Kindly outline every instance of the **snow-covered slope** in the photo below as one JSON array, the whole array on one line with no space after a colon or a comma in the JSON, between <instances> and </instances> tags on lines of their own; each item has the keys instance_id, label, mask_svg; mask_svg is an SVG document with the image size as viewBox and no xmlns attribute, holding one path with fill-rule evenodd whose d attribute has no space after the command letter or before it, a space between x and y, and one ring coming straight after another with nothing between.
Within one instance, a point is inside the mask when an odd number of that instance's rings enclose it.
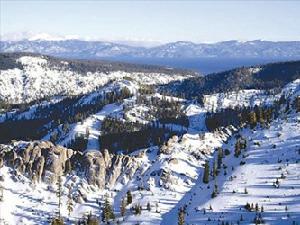
<instances>
[{"instance_id":1,"label":"snow-covered slope","mask_svg":"<svg viewBox=\"0 0 300 225\"><path fill-rule=\"evenodd\" d=\"M195 101L156 93L148 84L162 84L187 78L181 74L109 71L109 73L88 72L76 73L72 70L57 68L44 57L28 56L17 59L23 67L12 69L6 69L5 82L18 82L22 85L16 85L17 94L12 92L7 95L22 102L41 98L43 96L57 96L40 103L36 103L22 110L17 109L1 114L0 123L7 125L7 130L18 121L38 121L46 118L46 122L41 126L48 131L40 138L44 141L17 141L10 139L10 143L0 145L0 184L3 188L3 201L0 201L0 221L5 224L49 224L49 219L57 215L58 200L55 194L57 177L62 176L62 204L61 212L66 224L73 224L90 211L100 219L104 200L108 198L112 205L116 217L113 223L132 224L177 224L178 209L185 208L185 219L188 224L215 224L230 223L251 224L259 212L266 224L291 224L300 220L300 191L299 182L300 116L296 109L296 100L300 95L300 80L296 79L284 86L273 95L273 90L261 90L253 89L234 91L205 95L202 106ZM142 124L144 130L149 124L156 128L167 128L160 138L168 137L158 145L148 141L147 146L134 151L103 149L99 140L107 117L128 123L128 128L138 131L134 126L135 121ZM271 106L278 103L278 116L273 115L270 124L263 122L252 129L244 124L218 128L211 132L205 124L208 112L237 107ZM210 175L208 184L203 184L204 164L208 160L211 170L218 157L219 147L226 152L218 175L215 179ZM63 148L78 135L83 135L87 143L81 150ZM124 217L120 214L121 201L129 190L132 194L134 200L127 205ZM247 146L239 157L234 156L235 143L241 138L246 141ZM244 208L247 202L257 204L260 212L249 211ZM68 215L67 206L68 196L72 197L73 211ZM142 208L141 214L136 216L131 208L140 204ZM158 119L165 114L171 114L171 119L164 123ZM59 133L53 141L56 145L48 141L54 133ZM216 197L211 197L215 184L218 188ZM168 129L179 132L172 136L168 136ZM129 92L121 97L116 96L125 89ZM181 116L185 117L188 122L175 121ZM45 87L45 93L33 87ZM70 93L81 96L68 99ZM117 132L122 129L120 123L116 128ZM64 108L70 113L66 117ZM258 73L257 67L251 73ZM58 116L54 117L53 110ZM141 141L136 138L133 142ZM9 87L6 83L2 87ZM128 135L125 131L121 135Z\"/></svg>"},{"instance_id":2,"label":"snow-covered slope","mask_svg":"<svg viewBox=\"0 0 300 225\"><path fill-rule=\"evenodd\" d=\"M164 216L162 224L176 224L178 209L187 205L187 212L186 221L190 224L215 224L223 221L229 223L238 221L242 224L252 224L257 213L261 212L262 217L266 224L292 224L300 221L300 206L299 202L300 192L299 182L300 172L299 160L300 134L299 115L289 115L287 119L280 118L272 123L269 129L258 129L254 131L246 129L242 130L240 134L248 139L248 148L243 152L244 157L237 158L233 156L233 152L235 141L234 137L223 147L231 150L231 155L225 157L223 162L227 168L220 171L220 175L216 179L215 183L212 179L209 184L203 184L200 179L190 192L186 194L175 208ZM259 204L259 211L248 212L245 208L246 203L255 204ZM214 198L211 197L212 191L215 184L219 186L219 194ZM279 188L274 187L277 178L279 181ZM245 165L240 165L241 160L245 162ZM227 170L227 176L223 174ZM263 205L263 213L261 211Z\"/></svg>"},{"instance_id":3,"label":"snow-covered slope","mask_svg":"<svg viewBox=\"0 0 300 225\"><path fill-rule=\"evenodd\" d=\"M127 190L131 190L133 195L133 205L140 203L144 209L147 203L151 204L151 211L143 210L141 215L133 215L127 210L124 224L176 224L178 209L187 205L186 222L193 224L214 224L218 221L226 221L231 222L240 220L242 214L243 219L242 224L251 224L256 214L243 209L246 203L257 203L264 208L262 215L267 224L290 224L294 221L300 221L298 196L300 196L299 181L299 149L300 145L299 130L299 114L292 114L286 118L280 118L271 123L270 127L266 129L259 128L255 131L244 129L238 133L248 139L248 147L243 153L244 157L237 158L233 156L235 137L230 138L228 142L223 142L233 134L230 130L214 133L206 133L202 135L185 134L180 142L176 137L172 138L158 155L158 148L151 148L146 151L136 152L143 169L137 172L131 180L118 180L113 190L99 191L97 187L88 185L84 179L74 175L64 178L63 182L64 186L63 201L67 201L68 186L74 187L74 196L78 187L87 197L86 203L75 203L74 210L71 215L71 221L91 211L98 215L98 201L102 201L105 193L109 193L117 216L117 220L121 220L119 213L119 205ZM32 184L30 180L22 176L15 178L11 169L5 166L1 168L1 173L4 177L4 201L0 203L2 216L8 224L47 224L47 217L53 216L57 208L57 199L51 190L56 188L43 183ZM211 199L211 194L215 183L212 179L208 185L202 184L203 163L207 158L213 165L214 155L208 156L217 147L228 148L231 152L223 161L227 168L227 174L223 176L225 169L221 170L216 180L219 190L217 197ZM280 183L279 188L275 188L273 184L278 177ZM67 216L67 210L64 204L62 210L62 215ZM241 160L247 163L244 165L240 165ZM145 188L138 190L141 185ZM244 193L246 187L248 194ZM22 181L22 186L18 185ZM199 159L195 158L197 154Z\"/></svg>"},{"instance_id":4,"label":"snow-covered slope","mask_svg":"<svg viewBox=\"0 0 300 225\"><path fill-rule=\"evenodd\" d=\"M272 105L274 102L279 100L281 96L285 96L287 98L291 98L291 102L295 97L300 95L300 79L297 79L285 85L279 94L273 94L272 91L258 90L253 89L236 91L232 92L218 93L210 95L204 95L204 108L208 111L214 111L227 108L244 107L252 107L262 105Z\"/></svg>"},{"instance_id":5,"label":"snow-covered slope","mask_svg":"<svg viewBox=\"0 0 300 225\"><path fill-rule=\"evenodd\" d=\"M170 74L154 72L150 70L143 72L112 71L108 72L99 69L89 73L89 68L85 69L88 72L81 73L77 71L69 69L68 64L71 62L65 61L61 61L59 66L53 66L49 57L39 56L25 56L18 57L16 61L22 68L13 68L0 70L0 100L13 104L28 103L32 101L58 95L68 95L66 96L85 94L93 91L99 87L103 86L109 82L118 79L131 79L142 84L152 85L165 84L177 80L181 80L189 77L189 75L177 74L175 72ZM71 63L70 68L75 63Z\"/></svg>"}]
</instances>

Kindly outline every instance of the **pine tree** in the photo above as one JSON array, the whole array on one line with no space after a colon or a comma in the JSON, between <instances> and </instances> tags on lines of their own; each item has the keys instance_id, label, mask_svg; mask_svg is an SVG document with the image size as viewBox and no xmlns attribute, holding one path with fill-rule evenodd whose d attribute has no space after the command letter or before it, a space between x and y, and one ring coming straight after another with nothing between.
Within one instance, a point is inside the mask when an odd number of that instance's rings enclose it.
<instances>
[{"instance_id":1,"label":"pine tree","mask_svg":"<svg viewBox=\"0 0 300 225\"><path fill-rule=\"evenodd\" d=\"M235 148L234 155L235 157L239 157L241 153L241 145L240 140L237 140L236 145L235 143Z\"/></svg>"},{"instance_id":2,"label":"pine tree","mask_svg":"<svg viewBox=\"0 0 300 225\"><path fill-rule=\"evenodd\" d=\"M215 182L214 189L211 195L212 198L215 198L217 196L218 192L218 186L216 182L215 180Z\"/></svg>"},{"instance_id":3,"label":"pine tree","mask_svg":"<svg viewBox=\"0 0 300 225\"><path fill-rule=\"evenodd\" d=\"M142 210L142 208L140 204L136 204L133 208L135 216L136 215L140 215Z\"/></svg>"},{"instance_id":4,"label":"pine tree","mask_svg":"<svg viewBox=\"0 0 300 225\"><path fill-rule=\"evenodd\" d=\"M181 207L178 214L178 225L184 225L185 223L185 213L183 209Z\"/></svg>"},{"instance_id":5,"label":"pine tree","mask_svg":"<svg viewBox=\"0 0 300 225\"><path fill-rule=\"evenodd\" d=\"M263 125L265 123L263 109L260 107L258 110L258 114L257 112L258 116L259 123Z\"/></svg>"},{"instance_id":6,"label":"pine tree","mask_svg":"<svg viewBox=\"0 0 300 225\"><path fill-rule=\"evenodd\" d=\"M207 160L205 163L204 170L203 179L203 183L206 183L206 185L209 181L209 171L210 171L209 167L209 163Z\"/></svg>"},{"instance_id":7,"label":"pine tree","mask_svg":"<svg viewBox=\"0 0 300 225\"><path fill-rule=\"evenodd\" d=\"M63 219L61 218L55 218L51 221L51 225L64 225Z\"/></svg>"},{"instance_id":8,"label":"pine tree","mask_svg":"<svg viewBox=\"0 0 300 225\"><path fill-rule=\"evenodd\" d=\"M251 111L249 115L249 119L250 127L253 129L257 124L257 117L255 112L253 111L252 112Z\"/></svg>"},{"instance_id":9,"label":"pine tree","mask_svg":"<svg viewBox=\"0 0 300 225\"><path fill-rule=\"evenodd\" d=\"M218 169L221 169L222 164L222 160L224 156L223 151L222 147L221 149L220 147L218 150L218 158L217 162L218 166Z\"/></svg>"},{"instance_id":10,"label":"pine tree","mask_svg":"<svg viewBox=\"0 0 300 225\"><path fill-rule=\"evenodd\" d=\"M71 188L69 188L68 198L67 205L68 214L70 217L70 215L73 210L73 201L71 193Z\"/></svg>"},{"instance_id":11,"label":"pine tree","mask_svg":"<svg viewBox=\"0 0 300 225\"><path fill-rule=\"evenodd\" d=\"M121 215L123 218L126 212L126 204L127 206L125 199L126 198L122 198L122 199L121 203L120 208Z\"/></svg>"},{"instance_id":12,"label":"pine tree","mask_svg":"<svg viewBox=\"0 0 300 225\"><path fill-rule=\"evenodd\" d=\"M102 217L105 223L106 221L107 225L109 222L109 220L114 219L115 219L115 216L111 205L108 199L108 196L106 196L105 199L103 211L103 215Z\"/></svg>"},{"instance_id":13,"label":"pine tree","mask_svg":"<svg viewBox=\"0 0 300 225\"><path fill-rule=\"evenodd\" d=\"M151 209L151 205L149 201L147 204L147 209L150 213Z\"/></svg>"},{"instance_id":14,"label":"pine tree","mask_svg":"<svg viewBox=\"0 0 300 225\"><path fill-rule=\"evenodd\" d=\"M250 203L247 202L245 206L245 209L249 211L251 211L251 207Z\"/></svg>"},{"instance_id":15,"label":"pine tree","mask_svg":"<svg viewBox=\"0 0 300 225\"><path fill-rule=\"evenodd\" d=\"M127 192L127 205L132 203L132 198L133 200L131 192L129 189Z\"/></svg>"},{"instance_id":16,"label":"pine tree","mask_svg":"<svg viewBox=\"0 0 300 225\"><path fill-rule=\"evenodd\" d=\"M57 186L56 195L58 198L58 214L60 220L61 217L61 205L62 189L62 183L61 176L58 176L57 181Z\"/></svg>"},{"instance_id":17,"label":"pine tree","mask_svg":"<svg viewBox=\"0 0 300 225\"><path fill-rule=\"evenodd\" d=\"M258 212L259 211L259 207L257 202L255 206L255 211Z\"/></svg>"},{"instance_id":18,"label":"pine tree","mask_svg":"<svg viewBox=\"0 0 300 225\"><path fill-rule=\"evenodd\" d=\"M218 161L214 161L213 168L213 174L214 180L218 174L218 171L217 167L218 169L217 162Z\"/></svg>"},{"instance_id":19,"label":"pine tree","mask_svg":"<svg viewBox=\"0 0 300 225\"><path fill-rule=\"evenodd\" d=\"M93 216L91 212L90 213L87 217L86 224L89 225L99 225L99 223L98 219L94 216Z\"/></svg>"}]
</instances>

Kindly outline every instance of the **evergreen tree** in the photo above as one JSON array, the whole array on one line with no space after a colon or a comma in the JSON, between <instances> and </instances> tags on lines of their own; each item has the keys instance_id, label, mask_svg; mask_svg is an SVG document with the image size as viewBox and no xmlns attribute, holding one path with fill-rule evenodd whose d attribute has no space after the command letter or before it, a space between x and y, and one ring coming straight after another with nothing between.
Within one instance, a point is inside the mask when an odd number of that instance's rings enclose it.
<instances>
[{"instance_id":1,"label":"evergreen tree","mask_svg":"<svg viewBox=\"0 0 300 225\"><path fill-rule=\"evenodd\" d=\"M215 182L214 189L211 195L212 198L215 198L217 196L218 192L218 186L216 182L215 180Z\"/></svg>"},{"instance_id":2,"label":"evergreen tree","mask_svg":"<svg viewBox=\"0 0 300 225\"><path fill-rule=\"evenodd\" d=\"M73 210L73 201L71 193L71 188L69 188L68 198L67 205L68 214L70 217L70 215Z\"/></svg>"},{"instance_id":3,"label":"evergreen tree","mask_svg":"<svg viewBox=\"0 0 300 225\"><path fill-rule=\"evenodd\" d=\"M214 161L213 168L213 174L214 180L218 174L218 170L217 161Z\"/></svg>"},{"instance_id":4,"label":"evergreen tree","mask_svg":"<svg viewBox=\"0 0 300 225\"><path fill-rule=\"evenodd\" d=\"M235 148L234 155L235 157L239 157L241 153L241 145L240 140L237 140L236 145L235 143Z\"/></svg>"},{"instance_id":5,"label":"evergreen tree","mask_svg":"<svg viewBox=\"0 0 300 225\"><path fill-rule=\"evenodd\" d=\"M217 163L218 165L218 169L221 169L222 164L222 160L224 156L223 151L223 149L222 148L218 148L218 159Z\"/></svg>"},{"instance_id":6,"label":"evergreen tree","mask_svg":"<svg viewBox=\"0 0 300 225\"><path fill-rule=\"evenodd\" d=\"M253 129L257 124L257 117L255 111L251 111L249 115L249 119L250 127Z\"/></svg>"},{"instance_id":7,"label":"evergreen tree","mask_svg":"<svg viewBox=\"0 0 300 225\"><path fill-rule=\"evenodd\" d=\"M210 171L209 167L209 163L207 160L205 163L204 170L203 179L203 183L206 183L206 185L209 181L209 171Z\"/></svg>"},{"instance_id":8,"label":"evergreen tree","mask_svg":"<svg viewBox=\"0 0 300 225\"><path fill-rule=\"evenodd\" d=\"M55 218L51 221L51 225L64 225L64 222L62 218Z\"/></svg>"},{"instance_id":9,"label":"evergreen tree","mask_svg":"<svg viewBox=\"0 0 300 225\"><path fill-rule=\"evenodd\" d=\"M183 208L180 208L179 212L178 213L178 225L184 225L185 223L185 213Z\"/></svg>"},{"instance_id":10,"label":"evergreen tree","mask_svg":"<svg viewBox=\"0 0 300 225\"><path fill-rule=\"evenodd\" d=\"M129 189L127 192L127 205L132 203L132 198L133 200L131 192Z\"/></svg>"},{"instance_id":11,"label":"evergreen tree","mask_svg":"<svg viewBox=\"0 0 300 225\"><path fill-rule=\"evenodd\" d=\"M149 201L147 204L147 209L150 213L151 209L151 205Z\"/></svg>"},{"instance_id":12,"label":"evergreen tree","mask_svg":"<svg viewBox=\"0 0 300 225\"><path fill-rule=\"evenodd\" d=\"M142 210L142 208L140 204L136 204L133 208L135 216L136 215L140 215Z\"/></svg>"},{"instance_id":13,"label":"evergreen tree","mask_svg":"<svg viewBox=\"0 0 300 225\"><path fill-rule=\"evenodd\" d=\"M259 210L259 206L257 202L255 206L255 211L258 212Z\"/></svg>"},{"instance_id":14,"label":"evergreen tree","mask_svg":"<svg viewBox=\"0 0 300 225\"><path fill-rule=\"evenodd\" d=\"M62 189L62 183L61 176L58 176L57 181L56 185L57 184L56 196L58 197L58 214L60 220L61 217L61 205Z\"/></svg>"},{"instance_id":15,"label":"evergreen tree","mask_svg":"<svg viewBox=\"0 0 300 225\"><path fill-rule=\"evenodd\" d=\"M121 215L123 218L126 212L126 204L127 206L125 198L122 198L122 199L121 203L120 208Z\"/></svg>"},{"instance_id":16,"label":"evergreen tree","mask_svg":"<svg viewBox=\"0 0 300 225\"><path fill-rule=\"evenodd\" d=\"M111 205L108 199L108 196L105 197L104 207L102 213L103 213L102 217L104 222L108 224L111 219L115 219L115 216Z\"/></svg>"},{"instance_id":17,"label":"evergreen tree","mask_svg":"<svg viewBox=\"0 0 300 225\"><path fill-rule=\"evenodd\" d=\"M99 223L98 219L94 216L93 216L91 212L87 217L86 224L89 225L99 225Z\"/></svg>"}]
</instances>

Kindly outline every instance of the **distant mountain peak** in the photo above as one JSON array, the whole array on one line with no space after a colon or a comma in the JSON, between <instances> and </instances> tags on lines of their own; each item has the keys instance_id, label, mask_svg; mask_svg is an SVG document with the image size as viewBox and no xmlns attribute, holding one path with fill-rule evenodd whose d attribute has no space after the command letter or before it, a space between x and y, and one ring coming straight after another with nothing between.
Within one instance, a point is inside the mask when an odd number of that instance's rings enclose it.
<instances>
[{"instance_id":1,"label":"distant mountain peak","mask_svg":"<svg viewBox=\"0 0 300 225\"><path fill-rule=\"evenodd\" d=\"M89 59L96 58L112 58L116 57L153 58L209 58L213 57L218 58L281 58L300 59L300 41L282 42L276 42L259 40L247 41L241 41L233 40L215 43L195 43L188 41L180 41L149 47L144 47L140 46L136 43L132 45L120 42L98 41L89 41L80 39L75 35L63 36L57 35L50 35L45 33L31 35L27 34L27 39L22 39L17 41L21 37L26 37L26 35L13 36L10 40L16 40L16 41L7 41L8 37L1 39L1 52L29 52L38 53L62 57L81 58L85 58Z\"/></svg>"}]
</instances>

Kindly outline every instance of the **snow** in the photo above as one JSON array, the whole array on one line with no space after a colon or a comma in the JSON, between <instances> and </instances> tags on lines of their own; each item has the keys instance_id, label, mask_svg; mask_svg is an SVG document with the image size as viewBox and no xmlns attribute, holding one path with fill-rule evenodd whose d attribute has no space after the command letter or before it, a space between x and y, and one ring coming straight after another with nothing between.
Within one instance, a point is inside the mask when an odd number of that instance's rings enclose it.
<instances>
[{"instance_id":1,"label":"snow","mask_svg":"<svg viewBox=\"0 0 300 225\"><path fill-rule=\"evenodd\" d=\"M256 105L268 105L272 104L275 100L278 100L280 96L278 95L276 96L268 94L263 90L257 90L254 89L250 90L243 90L231 92L224 93L220 93L209 95L204 95L204 106L207 111L214 111L218 109L233 108L237 106L242 107L242 106L246 107L251 106L249 107L253 107Z\"/></svg>"},{"instance_id":2,"label":"snow","mask_svg":"<svg viewBox=\"0 0 300 225\"><path fill-rule=\"evenodd\" d=\"M74 123L71 127L71 131L69 132L67 137L63 138L64 139L59 142L60 145L66 145L79 134L86 135L87 131L89 132L88 139L87 150L91 151L94 150L100 150L99 137L101 133L101 123L105 118L106 116L115 114L120 112L123 108L122 104L107 104L109 105L105 105L103 109L97 113L88 117L88 118L83 121L83 123L79 122L74 125ZM51 135L47 135L44 139L45 140L49 140L50 136Z\"/></svg>"},{"instance_id":3,"label":"snow","mask_svg":"<svg viewBox=\"0 0 300 225\"><path fill-rule=\"evenodd\" d=\"M190 125L188 129L189 133L195 133L206 130L205 122L205 118L206 110L198 105L192 104L191 104L187 106L185 110L187 116L188 116Z\"/></svg>"},{"instance_id":4,"label":"snow","mask_svg":"<svg viewBox=\"0 0 300 225\"><path fill-rule=\"evenodd\" d=\"M233 127L222 128L214 132L208 132L205 126L205 115L207 111L238 106L268 105L279 99L281 94L292 99L300 95L300 80L298 79L285 86L279 94L274 96L262 90L242 90L237 92L219 93L205 96L204 107L181 99L167 96L166 99L182 102L184 111L188 117L190 126L182 137L173 136L160 150L157 145L131 153L139 168L132 178L126 175L126 171L122 171L122 176L117 180L115 186L107 188L103 191L94 186L87 184L85 178L72 174L63 178L64 188L64 202L66 202L67 187L72 187L73 195L78 190L87 195L87 202L76 204L71 216L70 224L91 210L99 217L98 200L103 201L103 195L109 194L119 221L120 200L125 196L127 190L131 190L133 195L133 203L128 206L124 224L177 224L178 209L187 204L186 222L190 224L217 224L218 220L236 222L242 213L244 220L240 224L251 224L256 213L247 211L242 207L248 202L264 206L263 218L269 224L289 224L300 219L300 193L299 180L300 176L299 159L300 139L300 115L294 112L282 115L267 128L257 127L254 131L247 128L239 131ZM44 96L65 93L87 93L76 103L81 105L88 104L110 91L119 91L126 86L132 94L136 94L140 83L149 84L169 82L174 79L182 79L166 75L114 72L108 75L89 73L85 76L66 71L59 71L47 68L47 59L26 57L19 60L25 67L24 72L18 69L5 71L0 80L0 97L20 102L34 99ZM4 201L0 203L0 214L8 224L48 224L47 217L53 216L57 208L57 199L52 187L45 183L32 184L30 180L20 175L14 177L12 169L5 166L0 169L0 175L4 175ZM120 117L124 113L127 120L146 123L150 120L143 115L154 106L136 105L136 96L119 103L108 104L100 111L86 118L83 122L70 125L70 132L60 139L59 144L65 145L78 134L85 134L89 131L86 153L95 152L101 149L99 139L101 124L105 117L113 115ZM208 185L202 183L204 161L209 160L211 167L216 157L215 150L219 147L230 150L231 154L223 160L227 167L225 176L223 168L216 180L220 192L216 198L211 198L214 183L212 179ZM248 147L238 159L232 155L236 140L236 131L247 139ZM143 210L140 216L130 214L129 208L139 202L144 209L149 201L152 206L150 212ZM37 105L33 105L26 112L10 112L10 116L18 113L19 118L30 118L34 115ZM283 174L287 177L280 180L279 188L273 187L273 182ZM46 105L59 101L64 97L41 103ZM67 217L66 205L63 205L62 214ZM124 106L132 104L128 111L124 112ZM157 153L164 148L168 149L168 153ZM166 124L174 129L182 129L172 124ZM46 91L35 89L47 85ZM154 97L163 98L162 94L153 94ZM128 75L134 80L122 79ZM246 165L240 165L241 160L245 161ZM83 86L76 82L86 82ZM6 118L1 113L0 120ZM164 173L167 181L162 181ZM246 187L249 193L243 194ZM50 134L43 138L50 139ZM287 205L289 212L284 212ZM28 87L26 82L32 82ZM208 210L211 205L214 210ZM144 186L143 190L137 189Z\"/></svg>"},{"instance_id":5,"label":"snow","mask_svg":"<svg viewBox=\"0 0 300 225\"><path fill-rule=\"evenodd\" d=\"M109 83L110 81L119 80L129 77L136 82L149 85L154 84L165 84L177 80L182 80L190 77L177 74L149 73L142 73L134 72L130 73L122 71L115 71L108 74L99 72L88 72L85 74L81 74L68 70L50 66L46 58L42 56L22 56L17 61L21 63L24 67L22 70L17 68L13 69L1 70L0 83L0 99L16 104L21 103L26 103L46 97L60 95L77 95L89 93L96 90L96 89ZM64 61L61 65L65 65Z\"/></svg>"},{"instance_id":6,"label":"snow","mask_svg":"<svg viewBox=\"0 0 300 225\"><path fill-rule=\"evenodd\" d=\"M90 211L98 213L97 199L103 200L103 196L106 192L111 194L118 220L119 206L120 202L127 190L132 190L134 200L133 205L138 202L145 208L149 201L152 206L151 212L144 210L140 216L131 215L128 211L122 224L177 224L177 209L188 203L186 221L190 224L216 224L216 220L237 221L242 213L244 220L243 224L249 224L255 216L255 212L247 212L242 207L248 202L263 205L264 209L263 218L270 224L291 224L293 220L298 221L300 217L299 213L300 207L300 194L299 181L300 173L299 164L295 160L299 160L300 136L300 125L297 121L299 114L288 115L287 119L280 118L272 123L269 129L257 128L255 132L248 129L241 130L240 134L248 139L248 146L245 152L246 165L238 165L242 158L236 159L232 153L224 159L228 174L223 177L223 169L217 179L220 192L216 198L211 199L212 188L208 189L202 182L203 163L206 158L213 162L213 155L209 155L217 147L229 148L233 152L235 137L230 133L231 138L226 145L224 141L230 136L219 132L213 133L205 132L201 135L186 133L180 142L175 137L167 144L172 153L158 155L156 147L150 148L145 155L137 159L142 165L143 171L137 172L131 180L125 178L125 183L119 179L115 187L117 192L105 190L101 192L87 184L85 180L73 175L65 179L65 199L66 193L66 186L71 185L75 188L80 187L83 192L87 194L88 202L81 204L76 204L70 218L78 218ZM33 184L26 178L19 176L17 183L10 174L8 167L2 167L0 171L5 177L4 186L4 202L0 203L2 217L10 224L47 224L44 219L56 212L57 206L55 194L48 190L48 186L44 183ZM97 117L85 122L91 128L94 120L97 121L103 119L105 115L120 111L120 106L111 104L98 113ZM165 186L159 186L159 176L151 176L151 172L161 170L170 171L173 181ZM286 175L286 179L280 179L280 185L279 189L274 188L272 184L282 173ZM198 106L193 105L189 107L189 115L197 115ZM196 160L190 153L205 151L200 160ZM140 181L144 183L149 190L135 190ZM67 216L66 206L63 206L62 215ZM172 159L177 159L178 163L170 163ZM143 181L136 179L142 174ZM215 181L211 180L209 186L213 186ZM249 194L244 194L244 188L248 190ZM206 208L206 214L203 216L203 208ZM132 154L137 156L142 150ZM289 212L284 212L287 204ZM278 163L278 158L282 159L282 163ZM208 210L211 204L213 211ZM212 221L208 223L208 216ZM229 180L231 175L234 180ZM230 170L234 165L234 171ZM287 213L291 214L289 219ZM276 148L272 148L275 143ZM232 193L233 189L237 193ZM259 141L260 146L256 145Z\"/></svg>"},{"instance_id":7,"label":"snow","mask_svg":"<svg viewBox=\"0 0 300 225\"><path fill-rule=\"evenodd\" d=\"M300 221L300 191L299 184L300 170L298 161L299 157L298 150L300 146L300 135L299 137L300 124L296 122L295 118L290 116L287 121L280 119L272 123L270 129L259 129L256 131L251 131L247 129L241 132L242 136L247 137L250 145L245 152L246 158L245 157L246 164L241 166L239 163L242 159L236 159L232 154L225 158L224 162L227 166L228 175L224 177L222 169L217 179L220 192L217 197L212 199L210 195L213 189L214 181L210 181L209 185L203 184L201 175L192 190L183 197L177 206L163 216L163 220L161 224L175 224L177 220L177 213L179 208L187 204L188 215L185 221L190 224L216 224L218 220L223 221L236 221L240 219L240 215L243 215L244 221L240 224L248 224L252 222L255 216L255 212L249 212L244 209L246 203L257 203L264 208L263 218L267 224L290 224L294 221ZM278 189L272 186L274 181L281 176L281 172L286 175L286 179L280 179L280 186ZM224 148L233 150L235 141L234 137ZM285 206L288 206L288 212L285 212ZM255 142L259 142L260 146L254 145ZM243 194L246 187L248 194ZM206 209L206 215L202 214L204 209ZM282 159L282 163L278 163L278 159ZM279 137L278 132L284 134ZM234 172L230 169L234 165ZM208 210L211 205L213 210ZM275 150L272 145L276 145ZM233 180L228 179L232 176ZM286 217L289 213L290 218ZM210 223L207 218L211 219ZM211 187L209 190L207 186Z\"/></svg>"},{"instance_id":8,"label":"snow","mask_svg":"<svg viewBox=\"0 0 300 225\"><path fill-rule=\"evenodd\" d=\"M264 90L258 90L254 89L235 91L222 93L218 93L210 95L204 95L204 108L208 111L214 111L227 108L233 108L238 106L240 107L244 106L245 107L252 107L262 105L272 105L275 101L279 100L282 95L291 99L291 100L300 95L300 79L297 79L285 85L282 89L281 92L275 95L267 92Z\"/></svg>"}]
</instances>

